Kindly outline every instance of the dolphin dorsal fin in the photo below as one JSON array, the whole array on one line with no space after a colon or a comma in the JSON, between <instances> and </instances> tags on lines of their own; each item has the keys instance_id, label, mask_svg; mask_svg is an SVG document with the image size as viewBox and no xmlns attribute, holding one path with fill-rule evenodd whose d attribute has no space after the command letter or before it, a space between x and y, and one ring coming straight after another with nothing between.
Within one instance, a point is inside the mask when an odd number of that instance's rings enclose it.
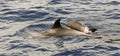
<instances>
[{"instance_id":1,"label":"dolphin dorsal fin","mask_svg":"<svg viewBox=\"0 0 120 56\"><path fill-rule=\"evenodd\" d=\"M52 27L53 28L60 28L61 27L60 20L62 19L57 19L54 23Z\"/></svg>"}]
</instances>

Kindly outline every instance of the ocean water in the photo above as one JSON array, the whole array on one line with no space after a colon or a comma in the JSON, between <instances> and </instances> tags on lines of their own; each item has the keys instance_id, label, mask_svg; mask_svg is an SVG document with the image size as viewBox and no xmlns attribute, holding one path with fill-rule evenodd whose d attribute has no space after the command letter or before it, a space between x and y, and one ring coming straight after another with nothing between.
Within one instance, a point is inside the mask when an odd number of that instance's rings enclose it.
<instances>
[{"instance_id":1,"label":"ocean water","mask_svg":"<svg viewBox=\"0 0 120 56\"><path fill-rule=\"evenodd\" d=\"M120 56L120 0L0 0L0 56ZM68 21L75 20L83 23L89 26L97 28L98 30L97 32L103 36L105 36L104 38L100 39L96 39L91 37L81 36L73 36L55 37L45 38L35 37L35 38L28 34L27 34L26 30L29 31L35 30L40 31L42 31L50 28L53 23L57 18L62 18L61 24L62 23L67 23Z\"/></svg>"}]
</instances>

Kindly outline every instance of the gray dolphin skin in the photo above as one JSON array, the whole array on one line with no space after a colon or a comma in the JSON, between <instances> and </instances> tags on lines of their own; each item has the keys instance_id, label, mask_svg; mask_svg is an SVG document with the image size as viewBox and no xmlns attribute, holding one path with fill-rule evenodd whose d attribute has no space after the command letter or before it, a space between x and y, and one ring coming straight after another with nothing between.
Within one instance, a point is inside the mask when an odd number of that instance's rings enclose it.
<instances>
[{"instance_id":1,"label":"gray dolphin skin","mask_svg":"<svg viewBox=\"0 0 120 56\"><path fill-rule=\"evenodd\" d=\"M41 32L37 32L33 31L34 32L29 32L30 35L41 37L50 37L55 36L53 37L60 36L92 36L90 34L86 34L89 32L89 28L82 24L74 22L72 23L67 22L69 23L67 25L71 27L72 28L63 27L60 22L61 20L62 19L57 19L54 23L52 27L49 29ZM77 30L76 31L76 29L77 29ZM86 31L86 32L85 33L85 31ZM91 32L91 31L90 30L90 32Z\"/></svg>"},{"instance_id":2,"label":"gray dolphin skin","mask_svg":"<svg viewBox=\"0 0 120 56\"><path fill-rule=\"evenodd\" d=\"M68 24L66 25L72 29L78 30L78 31L86 33L92 33L96 31L98 29L93 28L90 28L86 26L86 25L76 21L71 21L67 23Z\"/></svg>"}]
</instances>

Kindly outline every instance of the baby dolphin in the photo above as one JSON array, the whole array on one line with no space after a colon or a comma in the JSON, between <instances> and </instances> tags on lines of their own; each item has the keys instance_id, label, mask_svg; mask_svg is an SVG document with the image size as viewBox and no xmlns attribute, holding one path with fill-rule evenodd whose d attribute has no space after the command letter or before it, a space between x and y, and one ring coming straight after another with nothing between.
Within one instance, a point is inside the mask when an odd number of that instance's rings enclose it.
<instances>
[{"instance_id":1,"label":"baby dolphin","mask_svg":"<svg viewBox=\"0 0 120 56\"><path fill-rule=\"evenodd\" d=\"M86 26L86 25L76 21L71 21L67 23L68 24L66 25L72 29L78 30L78 31L86 33L92 33L96 31L98 29L93 28L90 28Z\"/></svg>"},{"instance_id":2,"label":"baby dolphin","mask_svg":"<svg viewBox=\"0 0 120 56\"><path fill-rule=\"evenodd\" d=\"M82 36L80 35L85 36L92 36L82 31L80 31L73 29L65 27L63 27L60 23L61 19L57 19L54 23L53 25L50 29L40 32L35 31L31 32L29 32L29 34L34 36L41 37L50 37L63 36L71 36L69 35L74 36Z\"/></svg>"}]
</instances>

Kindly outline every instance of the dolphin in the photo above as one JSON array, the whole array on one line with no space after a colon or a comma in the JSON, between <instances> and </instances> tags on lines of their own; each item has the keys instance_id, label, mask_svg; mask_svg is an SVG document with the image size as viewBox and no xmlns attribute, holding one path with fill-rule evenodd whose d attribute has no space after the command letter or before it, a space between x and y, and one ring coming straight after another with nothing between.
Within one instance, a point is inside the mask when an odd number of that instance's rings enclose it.
<instances>
[{"instance_id":1,"label":"dolphin","mask_svg":"<svg viewBox=\"0 0 120 56\"><path fill-rule=\"evenodd\" d=\"M89 34L93 33L94 32L98 30L95 28L90 28L84 24L81 23L76 21L71 21L67 23L66 26L70 27L72 29L77 30L81 32L83 32Z\"/></svg>"},{"instance_id":2,"label":"dolphin","mask_svg":"<svg viewBox=\"0 0 120 56\"><path fill-rule=\"evenodd\" d=\"M60 22L61 20L62 19L57 19L54 23L50 29L44 31L38 32L40 31L35 31L29 32L30 35L38 37L51 37L64 36L92 36L92 35L85 33L87 32L81 31L83 30L79 27L83 27L84 29L83 25L78 25L78 27L76 26L74 27L71 22L71 24L68 23L68 26L71 25L73 26L70 26L74 28L69 28L62 26ZM78 30L75 29L80 28L81 30L78 29ZM78 24L72 23L76 25Z\"/></svg>"}]
</instances>

